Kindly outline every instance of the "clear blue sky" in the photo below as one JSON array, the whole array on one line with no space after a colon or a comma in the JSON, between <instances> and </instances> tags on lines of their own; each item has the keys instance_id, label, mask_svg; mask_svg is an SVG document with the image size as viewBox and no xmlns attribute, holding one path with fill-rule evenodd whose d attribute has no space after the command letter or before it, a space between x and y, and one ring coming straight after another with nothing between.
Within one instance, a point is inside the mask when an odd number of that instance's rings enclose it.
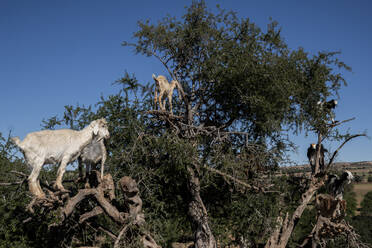
<instances>
[{"instance_id":1,"label":"clear blue sky","mask_svg":"<svg viewBox=\"0 0 372 248\"><path fill-rule=\"evenodd\" d=\"M22 138L29 132L39 130L42 119L57 115L62 115L65 105L86 105L95 104L101 95L105 96L117 92L117 86L112 86L113 82L121 77L125 71L135 74L139 81L145 83L151 81L152 73L166 73L159 62L154 59L134 54L131 48L121 46L122 41L131 41L133 32L137 30L137 21L147 19L156 22L167 14L180 17L185 11L184 6L189 5L191 0L153 1L149 0L125 1L112 0L108 1L88 0L41 1L36 0L0 0L0 131L6 136L9 131ZM340 58L353 68L353 72L344 74L350 85L340 92L339 106L336 111L337 119L346 119L352 117L358 118L344 127L356 132L366 131L371 134L371 94L372 22L372 2L368 0L347 1L343 0L284 1L270 0L257 0L206 1L210 9L214 9L217 3L224 9L237 11L239 16L248 17L265 30L271 16L283 28L281 33L291 48L303 47L310 52L338 50L342 52ZM364 138L350 142L341 152L338 161L357 161L372 160L372 140ZM293 158L300 163L306 163L306 150L309 144L316 139L311 136L306 138L302 136L293 138L300 148ZM328 148L337 148L335 144L327 144Z\"/></svg>"}]
</instances>

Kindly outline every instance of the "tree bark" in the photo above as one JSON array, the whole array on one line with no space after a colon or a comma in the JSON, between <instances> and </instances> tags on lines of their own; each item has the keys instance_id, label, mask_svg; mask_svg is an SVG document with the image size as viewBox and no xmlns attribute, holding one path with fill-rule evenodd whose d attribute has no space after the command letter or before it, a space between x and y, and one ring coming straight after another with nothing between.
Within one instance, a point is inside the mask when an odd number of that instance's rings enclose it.
<instances>
[{"instance_id":1,"label":"tree bark","mask_svg":"<svg viewBox=\"0 0 372 248\"><path fill-rule=\"evenodd\" d=\"M187 169L189 173L188 184L189 182L189 190L191 194L192 199L189 205L189 214L192 219L195 226L196 226L194 235L195 241L195 248L216 248L216 241L208 223L208 216L207 211L200 196L200 182L198 177L196 174L196 167L193 168L188 165Z\"/></svg>"},{"instance_id":2,"label":"tree bark","mask_svg":"<svg viewBox=\"0 0 372 248\"><path fill-rule=\"evenodd\" d=\"M353 135L347 138L337 149L333 154L327 166L325 166L324 170L319 176L319 165L320 149L323 138L322 134L318 132L318 147L316 157L315 173L311 177L311 182L309 187L306 192L302 194L302 198L300 203L288 221L284 221L281 226L277 227L280 230L279 235L277 229L273 232L271 236L267 242L265 248L284 248L287 244L295 227L302 215L304 210L310 202L313 196L317 191L324 183L326 179L326 173L330 168L336 155L341 148L348 142L356 137L365 136L364 134L359 134ZM287 217L290 213L286 213Z\"/></svg>"},{"instance_id":3,"label":"tree bark","mask_svg":"<svg viewBox=\"0 0 372 248\"><path fill-rule=\"evenodd\" d=\"M119 182L120 188L123 194L125 207L123 212L120 212L112 202L115 198L115 185L110 174L105 175L101 181L100 172L95 171L95 173L92 173L89 179L89 184L95 188L87 189L79 189L77 194L66 201L64 205L60 199L57 199L60 204L59 209L62 214L61 223L55 225L62 225L76 210L77 205L88 197L95 200L93 204L97 204L94 208L87 212L80 214L79 224L86 222L88 219L101 214L105 214L111 218L116 223L122 227L118 236L116 237L112 234L109 236L115 239L114 247L120 247L120 243L125 235L129 227L136 226L144 247L147 248L161 248L151 236L151 234L147 232L142 228L145 223L145 218L142 209L142 203L136 181L129 177L123 177ZM51 205L56 202L54 198L52 199L47 199L51 201ZM56 198L58 196L52 193L50 195ZM40 204L34 201L31 204ZM107 233L107 229L102 231ZM42 204L45 208L45 203Z\"/></svg>"},{"instance_id":4,"label":"tree bark","mask_svg":"<svg viewBox=\"0 0 372 248\"><path fill-rule=\"evenodd\" d=\"M288 218L289 214L290 213L286 213L286 218L282 225L278 227L280 231L278 236L278 231L274 231L266 244L265 248L285 248L290 238L294 228L298 222L301 217L303 212L311 200L314 194L321 185L315 178L313 178L309 188L306 192L302 194L302 198L301 202L294 212L290 218Z\"/></svg>"},{"instance_id":5,"label":"tree bark","mask_svg":"<svg viewBox=\"0 0 372 248\"><path fill-rule=\"evenodd\" d=\"M344 200L336 199L332 196L327 194L321 194L316 197L317 220L316 224L309 235L305 238L300 247L309 247L310 243L313 248L320 247L324 247L329 239L333 239L337 236L342 235L347 239L347 243L345 246L350 247L363 248L369 246L360 241L359 235L355 233L354 229L344 220L346 213L346 203Z\"/></svg>"}]
</instances>

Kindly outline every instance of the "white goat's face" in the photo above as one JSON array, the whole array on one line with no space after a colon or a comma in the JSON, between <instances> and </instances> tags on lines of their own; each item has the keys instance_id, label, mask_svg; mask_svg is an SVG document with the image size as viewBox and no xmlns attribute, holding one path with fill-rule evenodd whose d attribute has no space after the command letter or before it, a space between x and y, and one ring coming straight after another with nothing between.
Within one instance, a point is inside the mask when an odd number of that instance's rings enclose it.
<instances>
[{"instance_id":1,"label":"white goat's face","mask_svg":"<svg viewBox=\"0 0 372 248\"><path fill-rule=\"evenodd\" d=\"M103 118L101 119L95 120L90 123L92 124L90 124L93 130L93 134L98 137L98 141L102 139L108 139L110 136L107 125L107 121Z\"/></svg>"},{"instance_id":2,"label":"white goat's face","mask_svg":"<svg viewBox=\"0 0 372 248\"><path fill-rule=\"evenodd\" d=\"M157 82L155 83L161 84L165 84L165 83L169 84L167 78L164 76L160 75L157 77L156 78L154 74L153 77L153 79Z\"/></svg>"},{"instance_id":3,"label":"white goat's face","mask_svg":"<svg viewBox=\"0 0 372 248\"><path fill-rule=\"evenodd\" d=\"M354 177L350 171L346 170L345 173L347 173L347 181L348 179L347 183L350 184L353 179L354 181Z\"/></svg>"}]
</instances>

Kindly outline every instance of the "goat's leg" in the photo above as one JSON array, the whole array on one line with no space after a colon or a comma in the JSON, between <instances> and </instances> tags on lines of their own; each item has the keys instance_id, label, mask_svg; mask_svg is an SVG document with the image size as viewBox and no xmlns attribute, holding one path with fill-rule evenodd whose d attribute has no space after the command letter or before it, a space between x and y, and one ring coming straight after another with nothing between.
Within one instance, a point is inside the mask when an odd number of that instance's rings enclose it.
<instances>
[{"instance_id":1,"label":"goat's leg","mask_svg":"<svg viewBox=\"0 0 372 248\"><path fill-rule=\"evenodd\" d=\"M42 190L38 179L39 174L42 167L43 163L42 161L38 161L38 162L33 164L32 167L33 168L31 173L28 178L28 183L30 192L35 196L38 198L45 198L45 194Z\"/></svg>"},{"instance_id":2,"label":"goat's leg","mask_svg":"<svg viewBox=\"0 0 372 248\"><path fill-rule=\"evenodd\" d=\"M164 105L162 101L162 100L164 92L160 92L159 94L158 103L159 101L160 108L161 110L165 110L165 99L164 101Z\"/></svg>"},{"instance_id":3,"label":"goat's leg","mask_svg":"<svg viewBox=\"0 0 372 248\"><path fill-rule=\"evenodd\" d=\"M104 172L104 165L106 160L106 156L103 156L102 160L101 161L101 180L103 180Z\"/></svg>"},{"instance_id":4,"label":"goat's leg","mask_svg":"<svg viewBox=\"0 0 372 248\"><path fill-rule=\"evenodd\" d=\"M91 165L91 162L87 162L86 165L86 173L85 178L89 178L89 177L91 173L91 167L92 169Z\"/></svg>"},{"instance_id":5,"label":"goat's leg","mask_svg":"<svg viewBox=\"0 0 372 248\"><path fill-rule=\"evenodd\" d=\"M165 97L162 104L163 106L163 110L166 111L166 102L167 98Z\"/></svg>"},{"instance_id":6,"label":"goat's leg","mask_svg":"<svg viewBox=\"0 0 372 248\"><path fill-rule=\"evenodd\" d=\"M103 180L104 172L104 168L105 162L107 158L107 152L105 146L103 142L100 143L102 153L101 166L101 180Z\"/></svg>"},{"instance_id":7,"label":"goat's leg","mask_svg":"<svg viewBox=\"0 0 372 248\"><path fill-rule=\"evenodd\" d=\"M170 92L168 95L168 100L170 107L170 112L172 115L172 96L173 92Z\"/></svg>"},{"instance_id":8,"label":"goat's leg","mask_svg":"<svg viewBox=\"0 0 372 248\"><path fill-rule=\"evenodd\" d=\"M85 163L86 165L85 182L85 188L90 188L90 186L89 182L92 168L91 163L92 162L87 162Z\"/></svg>"},{"instance_id":9,"label":"goat's leg","mask_svg":"<svg viewBox=\"0 0 372 248\"><path fill-rule=\"evenodd\" d=\"M158 90L156 86L155 87L154 99L155 109L157 109L157 103L158 99L157 92Z\"/></svg>"},{"instance_id":10,"label":"goat's leg","mask_svg":"<svg viewBox=\"0 0 372 248\"><path fill-rule=\"evenodd\" d=\"M164 109L162 110L166 111L166 102L167 98L164 98L163 103L163 107Z\"/></svg>"},{"instance_id":11,"label":"goat's leg","mask_svg":"<svg viewBox=\"0 0 372 248\"><path fill-rule=\"evenodd\" d=\"M97 164L96 163L92 163L91 166L90 174L94 169L96 172L97 168Z\"/></svg>"},{"instance_id":12,"label":"goat's leg","mask_svg":"<svg viewBox=\"0 0 372 248\"><path fill-rule=\"evenodd\" d=\"M79 174L79 178L83 178L83 167L82 160L79 156L78 161L78 166Z\"/></svg>"},{"instance_id":13,"label":"goat's leg","mask_svg":"<svg viewBox=\"0 0 372 248\"><path fill-rule=\"evenodd\" d=\"M321 168L319 168L321 173L323 173L325 168L324 169L325 165L324 155L322 156L321 157L319 163L319 167Z\"/></svg>"},{"instance_id":14,"label":"goat's leg","mask_svg":"<svg viewBox=\"0 0 372 248\"><path fill-rule=\"evenodd\" d=\"M54 185L54 188L59 190L63 192L70 192L64 188L62 184L63 174L65 173L66 167L70 159L70 157L66 157L64 158L63 158L57 172L57 176L56 181Z\"/></svg>"}]
</instances>

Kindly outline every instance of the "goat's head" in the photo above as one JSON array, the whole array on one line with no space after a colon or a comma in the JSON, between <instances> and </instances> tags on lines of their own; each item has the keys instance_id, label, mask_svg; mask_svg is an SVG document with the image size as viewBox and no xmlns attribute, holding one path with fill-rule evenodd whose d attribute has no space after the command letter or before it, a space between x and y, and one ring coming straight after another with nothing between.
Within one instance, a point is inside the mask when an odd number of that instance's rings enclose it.
<instances>
[{"instance_id":1,"label":"goat's head","mask_svg":"<svg viewBox=\"0 0 372 248\"><path fill-rule=\"evenodd\" d=\"M92 129L94 136L96 136L98 141L102 139L108 139L110 136L107 125L107 121L103 118L92 121L90 124L90 126Z\"/></svg>"},{"instance_id":2,"label":"goat's head","mask_svg":"<svg viewBox=\"0 0 372 248\"><path fill-rule=\"evenodd\" d=\"M155 82L159 84L160 83L168 83L168 81L166 77L162 75L158 75L157 78L154 73L152 76L152 77L155 81Z\"/></svg>"},{"instance_id":3,"label":"goat's head","mask_svg":"<svg viewBox=\"0 0 372 248\"><path fill-rule=\"evenodd\" d=\"M354 178L354 177L350 171L346 170L345 170L342 176L342 178L345 182L346 181L347 184L350 184L351 182Z\"/></svg>"}]
</instances>

